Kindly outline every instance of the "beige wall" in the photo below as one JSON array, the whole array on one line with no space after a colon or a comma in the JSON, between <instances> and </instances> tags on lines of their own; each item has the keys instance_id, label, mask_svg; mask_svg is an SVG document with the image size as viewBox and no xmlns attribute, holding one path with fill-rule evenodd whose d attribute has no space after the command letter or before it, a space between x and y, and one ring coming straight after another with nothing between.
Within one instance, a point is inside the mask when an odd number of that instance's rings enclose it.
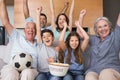
<instances>
[{"instance_id":1,"label":"beige wall","mask_svg":"<svg viewBox=\"0 0 120 80\"><path fill-rule=\"evenodd\" d=\"M102 16L103 13L102 0L75 0L75 7L73 17L73 24L74 22L74 21L78 19L79 13L81 9L86 9L87 11L87 13L85 17L83 25L84 27L88 27L90 28L90 32L93 33L93 24L96 18L100 16ZM43 7L43 11L42 12L46 14L48 18L48 23L50 23L51 16L50 15L50 11L49 0L28 0L29 2L30 15L34 18L34 21L36 16L35 12L36 8L40 6L41 5ZM23 3L22 1L24 0L14 0L15 3L13 4L15 5L14 8L15 9L14 14L15 14L14 19L15 27L18 28L23 28L25 23L23 14ZM55 7L55 11L56 15L60 12L64 5L65 0L53 0ZM69 7L67 11L67 16L69 12L69 10L71 3L72 0L68 0L70 4L69 3Z\"/></svg>"}]
</instances>

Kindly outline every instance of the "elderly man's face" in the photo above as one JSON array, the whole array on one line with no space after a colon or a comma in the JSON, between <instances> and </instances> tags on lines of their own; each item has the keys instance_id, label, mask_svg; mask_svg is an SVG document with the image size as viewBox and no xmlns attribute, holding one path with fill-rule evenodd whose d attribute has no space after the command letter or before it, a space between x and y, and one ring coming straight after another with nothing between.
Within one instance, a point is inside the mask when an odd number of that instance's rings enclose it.
<instances>
[{"instance_id":1,"label":"elderly man's face","mask_svg":"<svg viewBox=\"0 0 120 80\"><path fill-rule=\"evenodd\" d=\"M33 42L36 34L36 26L34 22L28 22L26 25L26 27L24 31L25 33L26 39L32 42Z\"/></svg>"}]
</instances>

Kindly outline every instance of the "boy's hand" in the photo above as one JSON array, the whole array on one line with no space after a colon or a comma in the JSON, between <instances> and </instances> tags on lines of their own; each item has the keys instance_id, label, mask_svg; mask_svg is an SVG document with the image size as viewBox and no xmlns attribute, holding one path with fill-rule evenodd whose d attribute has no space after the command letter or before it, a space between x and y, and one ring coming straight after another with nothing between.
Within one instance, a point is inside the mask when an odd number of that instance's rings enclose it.
<instances>
[{"instance_id":1,"label":"boy's hand","mask_svg":"<svg viewBox=\"0 0 120 80\"><path fill-rule=\"evenodd\" d=\"M37 8L36 12L39 13L41 13L42 9L42 5L41 7Z\"/></svg>"},{"instance_id":2,"label":"boy's hand","mask_svg":"<svg viewBox=\"0 0 120 80\"><path fill-rule=\"evenodd\" d=\"M54 59L50 57L48 58L47 59L48 63L54 62Z\"/></svg>"}]
</instances>

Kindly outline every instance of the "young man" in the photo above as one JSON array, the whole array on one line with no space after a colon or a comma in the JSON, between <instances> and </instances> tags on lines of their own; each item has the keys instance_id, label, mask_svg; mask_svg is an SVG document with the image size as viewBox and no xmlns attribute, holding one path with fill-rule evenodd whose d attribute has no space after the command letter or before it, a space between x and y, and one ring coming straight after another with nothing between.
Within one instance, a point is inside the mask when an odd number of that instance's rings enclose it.
<instances>
[{"instance_id":1,"label":"young man","mask_svg":"<svg viewBox=\"0 0 120 80\"><path fill-rule=\"evenodd\" d=\"M28 0L23 0L23 10L24 16L26 20L26 22L33 22L33 18L30 16L29 11L28 4ZM52 26L47 26L47 17L44 13L40 13L40 20L41 26L41 30L48 29L52 30ZM64 7L60 13L65 13L68 7L68 3L69 4L66 0Z\"/></svg>"}]
</instances>

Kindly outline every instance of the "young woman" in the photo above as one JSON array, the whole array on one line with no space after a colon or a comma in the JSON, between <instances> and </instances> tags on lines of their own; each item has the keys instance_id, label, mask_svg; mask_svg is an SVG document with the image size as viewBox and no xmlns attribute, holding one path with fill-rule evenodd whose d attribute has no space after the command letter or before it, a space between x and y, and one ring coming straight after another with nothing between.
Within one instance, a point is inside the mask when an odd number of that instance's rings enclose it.
<instances>
[{"instance_id":1,"label":"young woman","mask_svg":"<svg viewBox=\"0 0 120 80\"><path fill-rule=\"evenodd\" d=\"M64 25L64 22L67 22L67 25L70 27L66 27L69 29L66 29L64 40L65 40L69 33L71 32L72 28L72 17L74 6L74 0L72 0L71 7L69 15L69 18L67 17L65 13L60 13L57 17L56 19L54 10L53 1L54 0L50 0L50 5L52 18L51 19L51 24L53 29L52 30L54 34L55 38L55 40L59 40L60 34L61 36L61 31L62 31L64 27L63 23Z\"/></svg>"},{"instance_id":2,"label":"young woman","mask_svg":"<svg viewBox=\"0 0 120 80\"><path fill-rule=\"evenodd\" d=\"M60 51L59 56L59 61L63 63L66 63L70 65L68 72L63 78L63 80L84 80L84 74L83 76L84 72L83 59L82 54L85 50L87 47L89 40L89 36L87 34L82 28L79 23L79 21L76 21L75 23L78 28L81 32L82 34L82 39L79 34L78 36L78 33L74 32L71 32L66 39L65 43L64 40L64 38L65 32L67 28L67 22L66 24L64 23L65 26L62 32L61 33L60 40L59 38L60 42L61 50L58 51Z\"/></svg>"}]
</instances>

